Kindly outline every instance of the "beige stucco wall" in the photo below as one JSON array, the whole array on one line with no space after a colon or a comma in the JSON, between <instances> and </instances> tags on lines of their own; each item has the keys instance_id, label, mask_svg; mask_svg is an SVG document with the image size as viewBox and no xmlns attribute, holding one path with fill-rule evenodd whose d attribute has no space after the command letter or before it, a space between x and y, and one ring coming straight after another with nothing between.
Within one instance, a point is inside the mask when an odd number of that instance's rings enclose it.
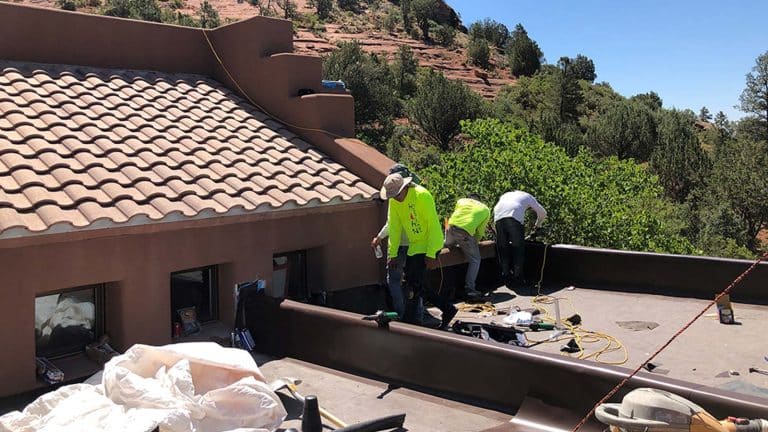
<instances>
[{"instance_id":1,"label":"beige stucco wall","mask_svg":"<svg viewBox=\"0 0 768 432\"><path fill-rule=\"evenodd\" d=\"M219 225L68 241L64 235L58 243L4 248L0 245L0 272L3 276L0 303L3 307L0 340L4 353L0 358L0 396L27 391L36 385L35 368L34 313L35 297L58 290L95 283L109 282L106 291L106 331L112 338L116 348L122 350L135 343L165 344L170 342L170 272L210 265L219 265L219 308L221 321L232 325L234 312L232 289L235 283L263 277L271 285L273 254L297 250L313 250L308 256L308 283L312 290L338 290L377 282L380 269L369 247L370 239L380 227L381 204L366 203L325 209L320 213L230 224L222 219Z\"/></svg>"}]
</instances>

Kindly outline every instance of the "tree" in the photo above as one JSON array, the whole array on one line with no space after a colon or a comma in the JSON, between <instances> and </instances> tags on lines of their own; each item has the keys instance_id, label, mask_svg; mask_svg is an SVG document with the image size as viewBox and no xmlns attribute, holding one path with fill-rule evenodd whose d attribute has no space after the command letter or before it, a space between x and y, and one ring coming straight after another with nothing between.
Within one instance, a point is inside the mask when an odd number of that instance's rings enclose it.
<instances>
[{"instance_id":1,"label":"tree","mask_svg":"<svg viewBox=\"0 0 768 432\"><path fill-rule=\"evenodd\" d=\"M400 0L400 6L403 24L405 32L409 32L411 28L412 24L411 5L411 0Z\"/></svg>"},{"instance_id":2,"label":"tree","mask_svg":"<svg viewBox=\"0 0 768 432\"><path fill-rule=\"evenodd\" d=\"M679 110L664 110L659 117L658 130L658 144L650 157L650 168L652 172L658 175L661 184L670 198L682 203L690 193L706 176L709 166L709 160L700 145L693 126L694 118Z\"/></svg>"},{"instance_id":3,"label":"tree","mask_svg":"<svg viewBox=\"0 0 768 432\"><path fill-rule=\"evenodd\" d=\"M199 12L199 16L200 26L203 28L214 28L220 26L220 20L219 15L215 8L206 0L203 0Z\"/></svg>"},{"instance_id":4,"label":"tree","mask_svg":"<svg viewBox=\"0 0 768 432\"><path fill-rule=\"evenodd\" d=\"M758 123L762 125L762 129L755 138L768 141L768 50L756 59L756 63L751 72L746 75L746 87L743 91L740 97L740 110L746 113L754 115Z\"/></svg>"},{"instance_id":5,"label":"tree","mask_svg":"<svg viewBox=\"0 0 768 432\"><path fill-rule=\"evenodd\" d=\"M587 144L595 150L598 154L606 156L614 155L622 159L633 158L639 161L647 161L657 141L656 121L652 112L645 104L624 100L614 103L594 121L589 124L586 137Z\"/></svg>"},{"instance_id":6,"label":"tree","mask_svg":"<svg viewBox=\"0 0 768 432\"><path fill-rule=\"evenodd\" d=\"M570 63L569 72L577 79L584 80L593 83L597 76L595 72L595 67L593 61L584 55L579 54L574 58L570 58Z\"/></svg>"},{"instance_id":7,"label":"tree","mask_svg":"<svg viewBox=\"0 0 768 432\"><path fill-rule=\"evenodd\" d=\"M278 7L283 8L283 18L289 20L298 17L298 12L296 3L292 0L277 0Z\"/></svg>"},{"instance_id":8,"label":"tree","mask_svg":"<svg viewBox=\"0 0 768 432\"><path fill-rule=\"evenodd\" d=\"M162 12L160 7L155 0L108 0L105 15L136 19L140 20L158 22L162 22Z\"/></svg>"},{"instance_id":9,"label":"tree","mask_svg":"<svg viewBox=\"0 0 768 432\"><path fill-rule=\"evenodd\" d=\"M643 251L678 253L693 253L693 247L665 217L674 206L665 201L656 177L649 174L646 169L631 161L621 161L615 158L597 159L583 151L573 158L569 157L562 148L543 142L540 137L498 120L486 119L463 123L462 132L472 141L460 149L442 155L439 163L422 170L420 174L427 183L435 198L439 214L448 216L457 199L471 192L477 193L485 202L493 203L503 192L521 188L536 196L548 212L547 224L550 229L546 238L547 243L562 243Z\"/></svg>"},{"instance_id":10,"label":"tree","mask_svg":"<svg viewBox=\"0 0 768 432\"><path fill-rule=\"evenodd\" d=\"M653 91L643 94L634 95L628 100L635 102L641 103L653 111L657 111L662 108L663 102L659 95Z\"/></svg>"},{"instance_id":11,"label":"tree","mask_svg":"<svg viewBox=\"0 0 768 432\"><path fill-rule=\"evenodd\" d=\"M481 97L471 90L463 82L446 79L443 74L429 69L419 79L418 90L407 106L410 120L418 126L428 138L437 144L445 151L449 150L451 141L460 132L460 120L476 118L481 112L483 104Z\"/></svg>"},{"instance_id":12,"label":"tree","mask_svg":"<svg viewBox=\"0 0 768 432\"><path fill-rule=\"evenodd\" d=\"M438 25L433 31L435 38L436 42L442 46L449 47L453 45L456 35L456 30L454 27L447 25Z\"/></svg>"},{"instance_id":13,"label":"tree","mask_svg":"<svg viewBox=\"0 0 768 432\"><path fill-rule=\"evenodd\" d=\"M434 20L438 5L437 0L411 0L411 11L422 33L424 39L429 40L430 21Z\"/></svg>"},{"instance_id":14,"label":"tree","mask_svg":"<svg viewBox=\"0 0 768 432\"><path fill-rule=\"evenodd\" d=\"M507 47L508 61L511 71L514 76L531 76L537 72L541 66L543 55L536 42L529 37L527 32L521 24L517 24L511 36Z\"/></svg>"},{"instance_id":15,"label":"tree","mask_svg":"<svg viewBox=\"0 0 768 432\"><path fill-rule=\"evenodd\" d=\"M395 86L398 96L403 99L407 99L415 93L417 88L416 75L418 68L418 60L415 59L412 49L408 45L404 44L399 46L396 56L392 65L392 69L395 81Z\"/></svg>"},{"instance_id":16,"label":"tree","mask_svg":"<svg viewBox=\"0 0 768 432\"><path fill-rule=\"evenodd\" d=\"M510 36L508 28L503 24L495 21L489 18L486 18L481 21L477 21L471 24L469 30L469 34L472 39L483 39L499 48L503 48L508 41Z\"/></svg>"},{"instance_id":17,"label":"tree","mask_svg":"<svg viewBox=\"0 0 768 432\"><path fill-rule=\"evenodd\" d=\"M700 121L704 121L708 122L708 121L712 120L712 116L706 106L702 106L699 113L698 118Z\"/></svg>"},{"instance_id":18,"label":"tree","mask_svg":"<svg viewBox=\"0 0 768 432\"><path fill-rule=\"evenodd\" d=\"M345 10L352 11L356 11L358 10L360 6L359 4L359 0L338 0L338 5L340 9Z\"/></svg>"},{"instance_id":19,"label":"tree","mask_svg":"<svg viewBox=\"0 0 768 432\"><path fill-rule=\"evenodd\" d=\"M490 48L486 39L473 36L470 40L467 47L467 55L470 62L476 66L486 69L490 68L489 58L490 60Z\"/></svg>"},{"instance_id":20,"label":"tree","mask_svg":"<svg viewBox=\"0 0 768 432\"><path fill-rule=\"evenodd\" d=\"M385 140L393 125L393 117L397 110L398 104L394 89L389 85L395 80L388 65L378 57L364 53L359 42L342 42L337 49L323 60L323 79L343 80L354 98L355 122L359 133L383 133L380 139Z\"/></svg>"},{"instance_id":21,"label":"tree","mask_svg":"<svg viewBox=\"0 0 768 432\"><path fill-rule=\"evenodd\" d=\"M557 84L555 88L557 91L555 96L557 112L561 123L574 122L578 117L578 110L584 99L581 89L577 81L578 79L577 74L572 71L573 65L572 60L566 57L561 57L558 63L559 70L556 75Z\"/></svg>"},{"instance_id":22,"label":"tree","mask_svg":"<svg viewBox=\"0 0 768 432\"><path fill-rule=\"evenodd\" d=\"M747 246L754 251L760 246L756 236L768 221L768 154L764 143L743 139L730 142L716 158L707 185L706 196L710 225L716 225L715 232L726 237L734 238L739 244Z\"/></svg>"},{"instance_id":23,"label":"tree","mask_svg":"<svg viewBox=\"0 0 768 432\"><path fill-rule=\"evenodd\" d=\"M324 20L330 17L331 13L333 9L333 4L332 0L315 0L315 5L317 13L319 18Z\"/></svg>"}]
</instances>

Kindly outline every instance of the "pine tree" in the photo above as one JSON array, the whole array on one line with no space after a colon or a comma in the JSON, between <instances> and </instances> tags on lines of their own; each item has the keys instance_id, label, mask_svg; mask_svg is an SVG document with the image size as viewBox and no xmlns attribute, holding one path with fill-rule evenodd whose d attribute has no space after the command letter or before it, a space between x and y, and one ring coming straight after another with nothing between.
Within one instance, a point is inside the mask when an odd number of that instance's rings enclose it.
<instances>
[{"instance_id":1,"label":"pine tree","mask_svg":"<svg viewBox=\"0 0 768 432\"><path fill-rule=\"evenodd\" d=\"M508 56L508 60L511 72L515 76L531 76L537 72L540 68L543 55L536 42L529 37L527 32L521 24L517 24L510 38L509 44L507 48Z\"/></svg>"},{"instance_id":2,"label":"pine tree","mask_svg":"<svg viewBox=\"0 0 768 432\"><path fill-rule=\"evenodd\" d=\"M756 58L756 63L751 72L746 75L746 87L743 91L740 97L740 107L741 111L754 115L756 119L763 126L758 128L758 136L753 138L768 141L768 51Z\"/></svg>"}]
</instances>

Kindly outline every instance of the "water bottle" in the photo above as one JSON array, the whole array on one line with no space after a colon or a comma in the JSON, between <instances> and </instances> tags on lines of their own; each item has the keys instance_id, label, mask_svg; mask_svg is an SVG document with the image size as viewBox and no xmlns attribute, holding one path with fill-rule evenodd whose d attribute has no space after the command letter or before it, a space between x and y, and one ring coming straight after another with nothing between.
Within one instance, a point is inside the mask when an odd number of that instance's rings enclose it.
<instances>
[{"instance_id":1,"label":"water bottle","mask_svg":"<svg viewBox=\"0 0 768 432\"><path fill-rule=\"evenodd\" d=\"M383 258L383 252L381 246L382 245L377 244L374 250L376 258L379 259Z\"/></svg>"}]
</instances>

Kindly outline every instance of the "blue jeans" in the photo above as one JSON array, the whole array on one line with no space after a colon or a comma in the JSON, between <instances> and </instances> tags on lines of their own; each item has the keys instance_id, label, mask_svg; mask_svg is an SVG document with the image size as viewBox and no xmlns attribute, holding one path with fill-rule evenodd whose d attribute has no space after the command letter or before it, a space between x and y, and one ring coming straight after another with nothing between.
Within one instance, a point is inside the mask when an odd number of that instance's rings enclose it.
<instances>
[{"instance_id":1,"label":"blue jeans","mask_svg":"<svg viewBox=\"0 0 768 432\"><path fill-rule=\"evenodd\" d=\"M404 296L402 288L402 280L407 254L408 246L400 246L398 252L395 263L392 267L387 269L387 285L392 301L394 311L397 312L402 321L405 314L405 306L406 302ZM419 297L416 313L416 321L422 322L424 312L423 301Z\"/></svg>"}]
</instances>

